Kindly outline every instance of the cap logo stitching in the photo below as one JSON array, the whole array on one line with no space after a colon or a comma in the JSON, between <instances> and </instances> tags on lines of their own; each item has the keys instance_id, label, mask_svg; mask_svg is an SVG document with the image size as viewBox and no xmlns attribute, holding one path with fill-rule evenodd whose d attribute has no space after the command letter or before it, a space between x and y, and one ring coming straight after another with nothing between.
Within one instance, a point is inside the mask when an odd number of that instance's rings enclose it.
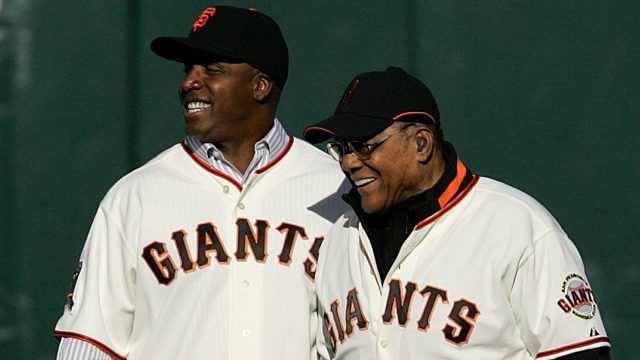
<instances>
[{"instance_id":1,"label":"cap logo stitching","mask_svg":"<svg viewBox=\"0 0 640 360\"><path fill-rule=\"evenodd\" d=\"M345 91L340 102L341 106L348 102L353 93L353 92L358 85L359 83L359 79L354 79Z\"/></svg>"},{"instance_id":2,"label":"cap logo stitching","mask_svg":"<svg viewBox=\"0 0 640 360\"><path fill-rule=\"evenodd\" d=\"M202 27L204 27L211 17L213 17L216 11L216 7L211 7L204 10L196 22L193 24L192 31L193 32Z\"/></svg>"}]
</instances>

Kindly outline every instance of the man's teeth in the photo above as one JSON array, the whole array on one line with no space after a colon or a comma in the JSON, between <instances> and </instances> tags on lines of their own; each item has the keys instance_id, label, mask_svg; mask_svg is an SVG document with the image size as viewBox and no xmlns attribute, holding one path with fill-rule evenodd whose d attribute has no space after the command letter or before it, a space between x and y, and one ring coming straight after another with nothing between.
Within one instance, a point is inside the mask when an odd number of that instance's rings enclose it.
<instances>
[{"instance_id":1,"label":"man's teeth","mask_svg":"<svg viewBox=\"0 0 640 360\"><path fill-rule=\"evenodd\" d=\"M362 186L372 182L376 179L374 178L368 178L364 179L358 180L355 181L355 185L359 187L360 186Z\"/></svg>"},{"instance_id":2,"label":"man's teeth","mask_svg":"<svg viewBox=\"0 0 640 360\"><path fill-rule=\"evenodd\" d=\"M206 108L208 108L212 105L211 104L203 102L190 102L188 103L187 104L187 108L188 112L196 112L201 111Z\"/></svg>"}]
</instances>

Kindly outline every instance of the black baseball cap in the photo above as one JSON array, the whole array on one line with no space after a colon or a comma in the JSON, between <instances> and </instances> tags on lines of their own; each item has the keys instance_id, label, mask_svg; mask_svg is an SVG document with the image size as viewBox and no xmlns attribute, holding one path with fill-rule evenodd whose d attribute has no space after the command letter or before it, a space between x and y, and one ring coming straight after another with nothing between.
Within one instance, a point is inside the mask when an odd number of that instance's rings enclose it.
<instances>
[{"instance_id":1,"label":"black baseball cap","mask_svg":"<svg viewBox=\"0 0 640 360\"><path fill-rule=\"evenodd\" d=\"M402 120L411 122L433 124L440 126L440 115L436 101L431 92L425 84L399 67L389 67L384 71L378 71L363 73L354 78L345 91L333 115L327 119L305 129L303 135L306 140L315 144L326 140L332 137L337 137L352 140L358 139L362 140L367 139L384 130L396 120Z\"/></svg>"},{"instance_id":2,"label":"black baseball cap","mask_svg":"<svg viewBox=\"0 0 640 360\"><path fill-rule=\"evenodd\" d=\"M253 9L240 8L229 6L213 6L205 9L192 26L187 37L158 37L151 42L151 48L154 53L166 59L183 63L199 63L206 61L245 62L270 76L281 89L285 86L288 75L289 54L287 46L278 24L270 17Z\"/></svg>"}]
</instances>

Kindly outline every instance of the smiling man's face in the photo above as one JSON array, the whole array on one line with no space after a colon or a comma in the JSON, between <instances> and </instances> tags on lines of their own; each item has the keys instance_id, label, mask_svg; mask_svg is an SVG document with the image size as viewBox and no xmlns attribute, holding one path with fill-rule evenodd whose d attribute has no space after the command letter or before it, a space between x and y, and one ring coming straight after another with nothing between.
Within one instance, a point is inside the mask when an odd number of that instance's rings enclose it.
<instances>
[{"instance_id":1,"label":"smiling man's face","mask_svg":"<svg viewBox=\"0 0 640 360\"><path fill-rule=\"evenodd\" d=\"M243 131L250 126L249 121L255 108L254 91L255 77L260 71L245 63L232 63L217 62L207 65L185 65L185 75L179 87L179 94L182 105L185 122L185 133L204 142L219 143L243 136Z\"/></svg>"},{"instance_id":2,"label":"smiling man's face","mask_svg":"<svg viewBox=\"0 0 640 360\"><path fill-rule=\"evenodd\" d=\"M366 213L383 213L392 206L400 203L423 190L421 186L422 178L417 173L417 166L418 160L410 139L415 129L408 128L398 135L391 137L371 153L371 157L366 160L359 159L353 154L347 154L341 162L342 169L353 181L361 198L361 206ZM372 138L366 143L374 143L397 132L401 129L401 124L394 124Z\"/></svg>"}]
</instances>

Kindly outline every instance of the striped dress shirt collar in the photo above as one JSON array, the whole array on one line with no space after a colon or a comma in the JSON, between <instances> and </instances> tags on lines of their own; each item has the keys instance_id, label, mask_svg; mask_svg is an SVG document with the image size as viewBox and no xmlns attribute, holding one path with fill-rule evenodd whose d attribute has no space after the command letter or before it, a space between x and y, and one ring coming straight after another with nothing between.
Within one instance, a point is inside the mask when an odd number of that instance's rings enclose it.
<instances>
[{"instance_id":1,"label":"striped dress shirt collar","mask_svg":"<svg viewBox=\"0 0 640 360\"><path fill-rule=\"evenodd\" d=\"M242 173L233 165L225 159L221 151L214 145L210 143L205 143L193 137L187 136L186 139L187 146L201 159L217 170L230 176L240 183L244 185L252 174L258 169L268 164L272 160L278 157L286 147L288 140L288 134L277 118L275 118L273 126L265 136L254 145L254 155L245 173Z\"/></svg>"}]
</instances>

